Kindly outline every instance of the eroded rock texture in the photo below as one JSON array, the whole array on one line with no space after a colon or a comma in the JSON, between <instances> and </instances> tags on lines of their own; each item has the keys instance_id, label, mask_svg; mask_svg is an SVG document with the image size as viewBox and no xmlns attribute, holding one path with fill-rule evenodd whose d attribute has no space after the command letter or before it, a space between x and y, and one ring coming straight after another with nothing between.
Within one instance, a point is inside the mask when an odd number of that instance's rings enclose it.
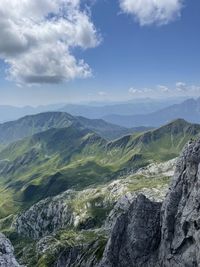
<instances>
[{"instance_id":1,"label":"eroded rock texture","mask_svg":"<svg viewBox=\"0 0 200 267\"><path fill-rule=\"evenodd\" d=\"M117 219L116 223L113 229L105 250L100 267L136 267L140 266L149 267L161 266L166 267L196 267L200 266L200 140L188 143L182 153L177 163L175 174L172 180L168 194L162 205L158 203L150 201L145 197L140 194L127 211Z\"/></svg>"},{"instance_id":2,"label":"eroded rock texture","mask_svg":"<svg viewBox=\"0 0 200 267\"><path fill-rule=\"evenodd\" d=\"M192 266L200 266L200 163L200 140L188 143L178 161L174 177L171 184L168 194L162 206L162 227L161 231L162 233L159 254L159 259L160 265L166 266Z\"/></svg>"},{"instance_id":3,"label":"eroded rock texture","mask_svg":"<svg viewBox=\"0 0 200 267\"><path fill-rule=\"evenodd\" d=\"M0 233L0 266L3 267L20 267L20 266L17 262L14 256L14 249L11 243L4 235Z\"/></svg>"},{"instance_id":4,"label":"eroded rock texture","mask_svg":"<svg viewBox=\"0 0 200 267\"><path fill-rule=\"evenodd\" d=\"M129 208L128 212L122 215L118 218L114 227L112 231L111 236L108 242L101 265L101 267L114 266L141 266L148 262L151 256L153 256L157 250L160 240L160 209L161 205L160 203L152 202L143 195L139 195Z\"/></svg>"}]
</instances>

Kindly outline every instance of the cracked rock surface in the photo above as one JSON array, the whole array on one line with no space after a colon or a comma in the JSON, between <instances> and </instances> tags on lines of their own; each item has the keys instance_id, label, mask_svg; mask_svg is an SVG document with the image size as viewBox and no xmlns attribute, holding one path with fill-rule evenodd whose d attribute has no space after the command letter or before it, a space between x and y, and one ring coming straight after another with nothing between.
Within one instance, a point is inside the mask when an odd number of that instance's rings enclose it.
<instances>
[{"instance_id":1,"label":"cracked rock surface","mask_svg":"<svg viewBox=\"0 0 200 267\"><path fill-rule=\"evenodd\" d=\"M14 249L11 243L4 235L0 233L0 266L3 267L20 267L20 266L17 262L14 256Z\"/></svg>"},{"instance_id":2,"label":"cracked rock surface","mask_svg":"<svg viewBox=\"0 0 200 267\"><path fill-rule=\"evenodd\" d=\"M123 213L117 220L113 228L100 265L102 267L136 267L140 266L149 267L184 267L196 267L200 266L200 139L187 144L177 162L175 173L173 178L167 195L162 205L159 203L148 200L145 196L139 195L130 206L128 210Z\"/></svg>"}]
</instances>

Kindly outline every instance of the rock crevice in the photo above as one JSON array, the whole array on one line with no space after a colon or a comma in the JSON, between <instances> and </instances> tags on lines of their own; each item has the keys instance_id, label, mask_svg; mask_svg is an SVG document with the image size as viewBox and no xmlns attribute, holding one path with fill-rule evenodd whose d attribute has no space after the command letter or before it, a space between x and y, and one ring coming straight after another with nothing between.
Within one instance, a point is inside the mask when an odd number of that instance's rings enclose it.
<instances>
[{"instance_id":1,"label":"rock crevice","mask_svg":"<svg viewBox=\"0 0 200 267\"><path fill-rule=\"evenodd\" d=\"M171 183L167 196L162 204L148 200L145 196L139 195L127 211L118 218L113 228L100 265L102 267L136 267L140 266L147 267L172 267L183 267L181 266L193 267L200 266L200 187L200 140L192 141L187 144L178 160L174 176Z\"/></svg>"}]
</instances>

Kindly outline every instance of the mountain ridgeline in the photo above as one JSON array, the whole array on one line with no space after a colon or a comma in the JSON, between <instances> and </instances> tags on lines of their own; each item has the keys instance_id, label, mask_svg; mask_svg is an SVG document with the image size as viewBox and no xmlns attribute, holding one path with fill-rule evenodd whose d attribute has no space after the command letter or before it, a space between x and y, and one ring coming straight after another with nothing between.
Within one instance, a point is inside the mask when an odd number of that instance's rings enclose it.
<instances>
[{"instance_id":1,"label":"mountain ridgeline","mask_svg":"<svg viewBox=\"0 0 200 267\"><path fill-rule=\"evenodd\" d=\"M69 189L76 189L81 190L85 189L89 186L100 184L119 178L120 173L134 171L153 162L164 162L177 157L186 142L192 138L196 138L200 132L200 125L192 124L180 119L172 122L160 128L146 132L125 136L113 141L108 141L92 131L81 126L79 121L72 122L72 118L64 113L46 113L31 117L26 117L22 119L23 125L27 126L26 136L27 134L39 129L44 131L26 137L26 138L13 142L0 151L0 162L1 166L0 175L2 192L1 196L7 200L0 203L0 216L2 217L11 213L16 210L21 209L49 196L53 196ZM16 136L17 130L13 126L10 136ZM68 126L64 128L58 128L64 124ZM10 123L14 124L22 121L20 121Z\"/></svg>"},{"instance_id":2,"label":"mountain ridgeline","mask_svg":"<svg viewBox=\"0 0 200 267\"><path fill-rule=\"evenodd\" d=\"M119 114L117 113L108 115L103 117L104 120L111 123L115 123L124 127L130 127L128 128L140 126L142 125L148 127L158 127L176 119L181 118L193 123L200 123L200 98L196 99L189 99L184 101L184 102L172 105L155 111L147 114L137 114L127 115Z\"/></svg>"},{"instance_id":3,"label":"mountain ridgeline","mask_svg":"<svg viewBox=\"0 0 200 267\"><path fill-rule=\"evenodd\" d=\"M0 144L7 144L26 137L40 132L45 131L51 128L64 128L68 127L72 125L76 127L81 129L86 128L92 130L101 136L108 139L112 139L120 137L123 135L134 132L134 129L129 129L112 124L106 122L102 120L92 120L82 117L74 117L69 114L62 112L48 112L44 113L39 114L26 116L18 120L4 123L0 125ZM135 130L138 131L138 129Z\"/></svg>"},{"instance_id":4,"label":"mountain ridgeline","mask_svg":"<svg viewBox=\"0 0 200 267\"><path fill-rule=\"evenodd\" d=\"M14 262L16 266L25 265L29 267L61 267L65 266L70 267L110 267L115 265L121 267L153 266L155 262L162 262L162 257L167 258L163 249L164 244L168 244L164 231L170 227L167 223L169 218L163 215L162 230L160 219L163 210L171 204L166 201L162 209L160 203L154 202L163 200L178 155L188 141L192 144L191 149L195 151L193 139L200 138L200 125L190 123L182 119L175 120L157 129L125 135L115 140L108 140L105 135L113 136L113 131L120 132L122 127L106 123L101 120L92 120L81 117L74 117L64 112L48 112L31 116L27 116L18 120L0 125L0 138L2 146L0 152L0 233L0 247L8 246L3 255L2 262ZM183 245L175 244L179 248L189 246L192 239L182 238ZM17 261L15 260L12 247L6 236L10 239L15 249ZM187 223L183 223L183 229L189 229ZM177 189L178 203L181 190ZM181 162L181 174L184 169ZM193 167L189 168L191 175ZM176 216L175 209L172 215ZM146 196L137 195L141 193ZM147 260L149 265L145 265Z\"/></svg>"}]
</instances>

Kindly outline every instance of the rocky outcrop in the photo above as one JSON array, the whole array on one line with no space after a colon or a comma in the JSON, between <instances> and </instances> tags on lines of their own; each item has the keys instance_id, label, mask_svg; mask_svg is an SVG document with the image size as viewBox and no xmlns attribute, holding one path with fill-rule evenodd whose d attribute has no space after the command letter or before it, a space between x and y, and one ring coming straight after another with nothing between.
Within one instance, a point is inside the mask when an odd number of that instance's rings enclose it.
<instances>
[{"instance_id":1,"label":"rocky outcrop","mask_svg":"<svg viewBox=\"0 0 200 267\"><path fill-rule=\"evenodd\" d=\"M104 253L104 254L100 267L106 267L117 266L122 267L143 266L157 251L160 239L160 210L161 204L156 202L152 202L143 195L139 195L131 205L127 212L121 215L117 220L112 232Z\"/></svg>"},{"instance_id":2,"label":"rocky outcrop","mask_svg":"<svg viewBox=\"0 0 200 267\"><path fill-rule=\"evenodd\" d=\"M168 267L172 266L176 267L183 266L200 266L200 140L188 143L178 161L174 177L171 184L168 194L162 206L162 214L161 221L162 225L161 232L161 239L159 253L159 261L161 265Z\"/></svg>"},{"instance_id":3,"label":"rocky outcrop","mask_svg":"<svg viewBox=\"0 0 200 267\"><path fill-rule=\"evenodd\" d=\"M169 189L167 196L162 205L147 199L143 196L139 195L126 212L117 219L106 247L100 267L136 267L140 266L145 267L173 267L196 267L200 266L200 173L200 140L188 143L182 153L177 163L176 170Z\"/></svg>"},{"instance_id":4,"label":"rocky outcrop","mask_svg":"<svg viewBox=\"0 0 200 267\"><path fill-rule=\"evenodd\" d=\"M136 173L136 174L141 175L143 175L147 177L154 176L165 176L172 177L174 173L176 165L177 159L178 158L175 158L168 161L160 163L155 162L150 164L145 167L139 169Z\"/></svg>"},{"instance_id":5,"label":"rocky outcrop","mask_svg":"<svg viewBox=\"0 0 200 267\"><path fill-rule=\"evenodd\" d=\"M24 212L15 219L12 226L20 235L31 238L36 239L40 238L53 232L64 227L68 226L73 225L74 221L73 213L67 201L72 195L73 191L68 190L64 193L56 197L52 198L48 198L39 202L31 207L31 208Z\"/></svg>"},{"instance_id":6,"label":"rocky outcrop","mask_svg":"<svg viewBox=\"0 0 200 267\"><path fill-rule=\"evenodd\" d=\"M20 267L20 266L17 262L14 256L14 249L11 243L4 235L0 233L0 266L3 267Z\"/></svg>"}]
</instances>

